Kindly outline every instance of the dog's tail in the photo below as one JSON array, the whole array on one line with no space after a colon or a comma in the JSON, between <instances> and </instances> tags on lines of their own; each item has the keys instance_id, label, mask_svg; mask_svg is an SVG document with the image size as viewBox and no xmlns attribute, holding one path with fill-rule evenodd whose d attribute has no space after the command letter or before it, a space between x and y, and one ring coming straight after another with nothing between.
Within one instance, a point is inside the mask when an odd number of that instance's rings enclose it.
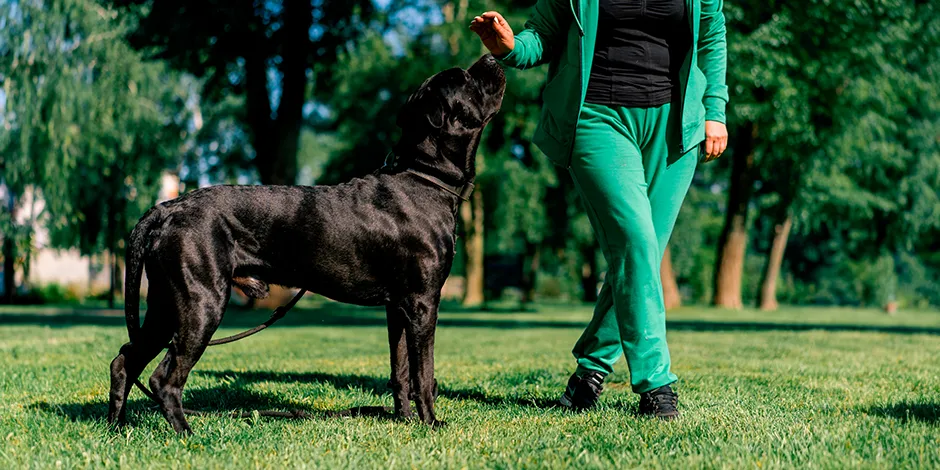
<instances>
[{"instance_id":1,"label":"dog's tail","mask_svg":"<svg viewBox=\"0 0 940 470\"><path fill-rule=\"evenodd\" d=\"M141 328L139 319L140 307L140 287L142 279L145 258L150 249L152 227L161 220L159 205L149 210L140 220L130 234L125 254L125 264L126 268L124 288L125 300L124 310L129 338L132 344L137 338Z\"/></svg>"}]
</instances>

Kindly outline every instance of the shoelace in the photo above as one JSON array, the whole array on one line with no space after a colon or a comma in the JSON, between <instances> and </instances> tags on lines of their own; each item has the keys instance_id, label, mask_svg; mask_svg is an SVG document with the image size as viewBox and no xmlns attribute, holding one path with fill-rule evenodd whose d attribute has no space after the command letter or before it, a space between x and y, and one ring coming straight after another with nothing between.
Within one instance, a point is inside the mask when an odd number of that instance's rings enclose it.
<instances>
[{"instance_id":1,"label":"shoelace","mask_svg":"<svg viewBox=\"0 0 940 470\"><path fill-rule=\"evenodd\" d=\"M581 379L588 384L599 393L603 390L603 379L601 376L594 374L588 374Z\"/></svg>"},{"instance_id":2,"label":"shoelace","mask_svg":"<svg viewBox=\"0 0 940 470\"><path fill-rule=\"evenodd\" d=\"M676 394L665 391L660 392L649 395L649 400L656 411L662 411L667 404L673 409L677 407L678 398Z\"/></svg>"}]
</instances>

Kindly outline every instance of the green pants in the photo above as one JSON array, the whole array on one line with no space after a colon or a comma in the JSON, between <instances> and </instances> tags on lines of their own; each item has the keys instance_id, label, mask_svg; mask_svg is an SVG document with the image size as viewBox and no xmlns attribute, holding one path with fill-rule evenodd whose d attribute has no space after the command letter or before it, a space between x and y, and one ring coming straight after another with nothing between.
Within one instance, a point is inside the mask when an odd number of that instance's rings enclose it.
<instances>
[{"instance_id":1,"label":"green pants","mask_svg":"<svg viewBox=\"0 0 940 470\"><path fill-rule=\"evenodd\" d=\"M570 170L608 264L608 269L592 320L573 349L579 375L589 370L608 375L622 354L626 355L633 392L642 393L674 382L678 379L670 370L670 357L665 334L665 312L660 271L662 258L683 200L688 192L698 159L698 149L678 156L674 125L670 117L669 104L654 108L633 108L611 107L586 103L579 120Z\"/></svg>"}]
</instances>

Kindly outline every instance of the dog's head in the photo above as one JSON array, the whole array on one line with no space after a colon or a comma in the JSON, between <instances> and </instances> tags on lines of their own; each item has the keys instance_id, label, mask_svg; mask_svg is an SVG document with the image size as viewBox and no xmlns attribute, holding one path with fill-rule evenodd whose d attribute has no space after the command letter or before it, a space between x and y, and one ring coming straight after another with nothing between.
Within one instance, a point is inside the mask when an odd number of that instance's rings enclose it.
<instances>
[{"instance_id":1,"label":"dog's head","mask_svg":"<svg viewBox=\"0 0 940 470\"><path fill-rule=\"evenodd\" d=\"M482 132L491 118L499 111L505 89L505 76L500 66L492 56L487 54L468 69L453 68L441 72L429 78L412 94L399 112L397 123L402 130L402 136L395 150L406 165L421 167L453 181L465 182L472 181L475 176L475 156Z\"/></svg>"}]
</instances>

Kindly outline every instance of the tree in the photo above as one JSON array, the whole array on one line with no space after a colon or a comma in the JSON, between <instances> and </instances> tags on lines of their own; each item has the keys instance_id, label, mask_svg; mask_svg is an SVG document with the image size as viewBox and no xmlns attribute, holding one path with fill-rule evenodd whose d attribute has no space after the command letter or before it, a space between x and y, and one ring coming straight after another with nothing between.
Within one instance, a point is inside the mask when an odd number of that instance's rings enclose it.
<instances>
[{"instance_id":1,"label":"tree","mask_svg":"<svg viewBox=\"0 0 940 470\"><path fill-rule=\"evenodd\" d=\"M798 66L789 47L791 34L788 30L790 18L777 2L753 2L749 4L725 4L725 13L728 18L728 34L729 54L728 81L733 97L729 112L732 141L728 152L731 166L724 227L720 236L715 267L713 305L736 309L742 306L741 283L749 229L748 216L759 157L764 149L770 146L775 137L781 138L797 136L794 147L813 138L801 128L804 122L802 97L790 71Z\"/></svg>"},{"instance_id":2,"label":"tree","mask_svg":"<svg viewBox=\"0 0 940 470\"><path fill-rule=\"evenodd\" d=\"M263 184L295 184L297 176L297 154L308 99L325 100L334 88L333 68L341 49L370 26L377 27L379 23L372 23L376 10L372 0L285 0L281 2L257 2L250 0L213 0L194 2L183 0L113 0L116 4L143 15L140 25L130 37L132 44L156 58L165 59L175 67L203 78L202 98L211 104L243 96L244 111L237 116L251 142L251 152L219 156L220 161L238 166L251 165Z\"/></svg>"},{"instance_id":3,"label":"tree","mask_svg":"<svg viewBox=\"0 0 940 470\"><path fill-rule=\"evenodd\" d=\"M676 276L672 266L672 260L669 247L667 245L661 265L661 276L663 288L664 299L664 303L666 310L677 308L681 306L682 300L676 279Z\"/></svg>"},{"instance_id":4,"label":"tree","mask_svg":"<svg viewBox=\"0 0 940 470\"><path fill-rule=\"evenodd\" d=\"M45 204L44 224L48 227L54 247L78 247L83 254L97 253L104 247L110 252L114 269L120 244L135 220L156 198L158 176L178 150L180 135L178 124L180 105L173 77L161 64L145 62L119 38L129 29L131 17L119 17L115 12L86 0L59 0L51 2L21 2L18 8L3 15L9 22L1 42L8 48L0 54L7 104L5 118L3 176L13 200L28 187L34 188ZM29 227L17 229L28 233Z\"/></svg>"},{"instance_id":5,"label":"tree","mask_svg":"<svg viewBox=\"0 0 940 470\"><path fill-rule=\"evenodd\" d=\"M730 51L729 82L735 91L731 117L735 138L733 142L731 182L724 233L721 240L715 278L715 305L737 308L741 306L741 278L748 236L748 212L753 206L755 195L770 198L763 202L774 242L767 244L769 251L760 298L766 308L774 307L776 280L791 225L808 230L825 223L812 203L820 198L830 201L871 200L864 192L846 192L834 199L826 195L839 180L847 176L845 165L867 153L865 160L875 166L887 165L893 158L874 154L864 147L834 149L833 144L859 126L846 121L869 107L854 91L872 89L868 84L856 82L857 77L884 76L885 61L913 30L914 5L898 0L870 0L866 2L832 4L821 0L799 4L768 4L728 6ZM855 134L851 142L861 143L866 140ZM790 221L794 213L811 215ZM900 81L893 82L901 89L911 89Z\"/></svg>"}]
</instances>

